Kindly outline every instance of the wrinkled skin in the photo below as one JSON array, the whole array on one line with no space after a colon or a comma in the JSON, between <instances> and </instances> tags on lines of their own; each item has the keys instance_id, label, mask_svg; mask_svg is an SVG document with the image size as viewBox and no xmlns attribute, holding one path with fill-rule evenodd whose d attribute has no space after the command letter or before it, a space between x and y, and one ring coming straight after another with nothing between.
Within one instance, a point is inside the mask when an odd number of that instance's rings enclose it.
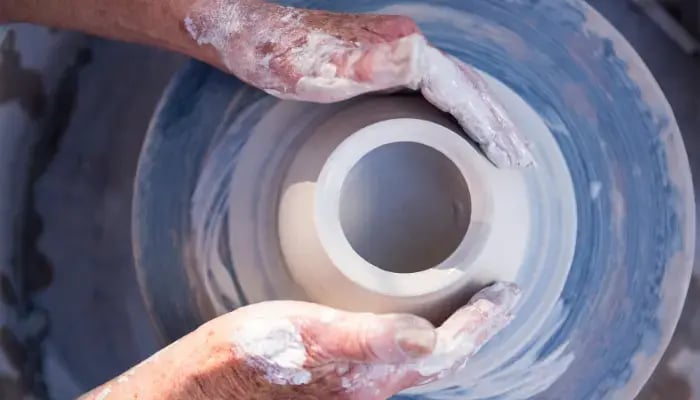
<instances>
[{"instance_id":1,"label":"wrinkled skin","mask_svg":"<svg viewBox=\"0 0 700 400\"><path fill-rule=\"evenodd\" d=\"M421 318L410 315L394 314L382 315L344 312L316 304L286 301L263 303L242 308L207 323L116 380L106 384L85 395L85 399L100 399L101 394L110 398L173 399L326 399L368 400L385 399L405 389L427 383L458 371L486 342L500 331L512 318L511 313L519 298L519 291L514 285L499 283L483 290L438 328ZM246 347L239 344L244 331L254 325L273 326L281 321L288 322L295 330L306 355L301 370L309 373L309 379L302 382L282 384L269 377L268 372L284 369L273 360L265 360L246 352ZM265 342L270 333L263 331L258 340Z\"/></svg>"}]
</instances>

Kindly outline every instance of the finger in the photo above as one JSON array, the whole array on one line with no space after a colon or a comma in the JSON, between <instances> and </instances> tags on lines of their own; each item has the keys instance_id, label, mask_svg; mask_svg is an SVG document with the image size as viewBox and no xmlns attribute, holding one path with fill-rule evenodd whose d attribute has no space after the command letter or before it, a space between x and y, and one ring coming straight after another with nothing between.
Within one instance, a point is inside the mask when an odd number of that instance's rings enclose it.
<instances>
[{"instance_id":1,"label":"finger","mask_svg":"<svg viewBox=\"0 0 700 400\"><path fill-rule=\"evenodd\" d=\"M475 70L429 46L425 52L424 68L421 91L425 98L438 108L453 115L471 138L478 143L488 158L498 167L523 167L533 163L532 155L527 145L501 105L497 102L489 90L486 83Z\"/></svg>"},{"instance_id":2,"label":"finger","mask_svg":"<svg viewBox=\"0 0 700 400\"><path fill-rule=\"evenodd\" d=\"M499 282L483 289L473 296L467 305L457 311L440 326L439 330L442 332L453 332L457 334L470 329L480 329L491 322L498 322L499 319L508 318L517 304L521 296L521 292L516 284L504 282Z\"/></svg>"},{"instance_id":3,"label":"finger","mask_svg":"<svg viewBox=\"0 0 700 400\"><path fill-rule=\"evenodd\" d=\"M443 325L438 328L438 338L435 349L432 355L413 366L421 375L429 377L428 381L440 378L444 375L459 369L486 343L504 328L512 319L512 313L521 296L521 292L517 286L511 283L497 283L480 291L469 303L451 316Z\"/></svg>"},{"instance_id":4,"label":"finger","mask_svg":"<svg viewBox=\"0 0 700 400\"><path fill-rule=\"evenodd\" d=\"M367 363L400 364L431 354L435 346L437 334L435 328L428 321L416 316L404 314L397 314L379 315L367 313L349 313L339 311L335 317L321 322L317 321L308 321L302 324L302 334L312 350L317 353L313 355L322 359L337 361L342 360L358 363Z\"/></svg>"}]
</instances>

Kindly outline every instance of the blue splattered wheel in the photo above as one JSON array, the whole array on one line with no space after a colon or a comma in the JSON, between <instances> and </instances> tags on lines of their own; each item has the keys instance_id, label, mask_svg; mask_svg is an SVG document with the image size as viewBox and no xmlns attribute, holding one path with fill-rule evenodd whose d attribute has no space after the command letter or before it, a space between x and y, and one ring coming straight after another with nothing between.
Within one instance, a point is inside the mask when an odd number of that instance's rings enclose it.
<instances>
[{"instance_id":1,"label":"blue splattered wheel","mask_svg":"<svg viewBox=\"0 0 700 400\"><path fill-rule=\"evenodd\" d=\"M542 122L544 129L533 134L540 161L536 170L522 173L532 222L527 250L538 257L524 257L516 278L529 294L513 325L482 351L474 363L454 379L406 394L409 398L552 398L556 399L633 398L659 361L679 317L690 276L694 246L694 205L688 161L673 115L657 84L631 47L604 19L580 1L436 1L422 5L398 1L289 2L340 11L397 13L413 16L433 43L491 76L502 97L516 96ZM292 283L280 260L280 250L258 246L275 235L275 211L264 207L281 179L260 169L260 185L245 191L246 201L229 185L249 162L249 145L260 138L260 122L274 113L283 122L312 126L355 102L329 106L292 105L274 100L207 66L193 62L179 73L164 96L141 155L134 207L134 236L140 283L164 340L175 339L221 312L247 303L277 298L307 299L304 289ZM271 142L286 150L270 153L265 165L284 166L286 152L299 144L289 138L289 143ZM253 250L236 250L246 242ZM242 220L247 215L259 225Z\"/></svg>"}]
</instances>

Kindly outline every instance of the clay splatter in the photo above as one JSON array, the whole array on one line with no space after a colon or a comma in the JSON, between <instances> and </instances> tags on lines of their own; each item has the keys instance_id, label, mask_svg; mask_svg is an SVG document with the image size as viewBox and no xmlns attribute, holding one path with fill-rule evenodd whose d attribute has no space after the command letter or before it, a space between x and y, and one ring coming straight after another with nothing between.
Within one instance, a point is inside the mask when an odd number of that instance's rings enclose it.
<instances>
[{"instance_id":1,"label":"clay splatter","mask_svg":"<svg viewBox=\"0 0 700 400\"><path fill-rule=\"evenodd\" d=\"M265 375L269 382L280 385L301 385L311 382L311 373L303 367L307 357L306 350L300 334L296 327L289 320L254 320L248 322L239 330L235 331L234 348L246 357L250 365L262 371Z\"/></svg>"}]
</instances>

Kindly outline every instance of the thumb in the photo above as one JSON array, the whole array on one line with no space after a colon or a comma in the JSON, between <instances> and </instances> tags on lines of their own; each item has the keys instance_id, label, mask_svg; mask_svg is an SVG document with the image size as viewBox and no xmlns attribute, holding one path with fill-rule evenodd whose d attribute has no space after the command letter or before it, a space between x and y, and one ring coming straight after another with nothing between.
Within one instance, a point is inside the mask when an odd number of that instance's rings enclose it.
<instances>
[{"instance_id":1,"label":"thumb","mask_svg":"<svg viewBox=\"0 0 700 400\"><path fill-rule=\"evenodd\" d=\"M463 367L468 360L486 343L504 328L513 318L512 314L521 296L521 291L516 285L511 283L499 282L482 290L474 296L470 302L455 313L437 329L438 335L438 341L432 354L412 366L418 373L426 378L419 384L426 384L442 377L447 373L454 372Z\"/></svg>"},{"instance_id":2,"label":"thumb","mask_svg":"<svg viewBox=\"0 0 700 400\"><path fill-rule=\"evenodd\" d=\"M338 311L336 317L325 322L306 325L304 331L308 339L321 352L319 356L332 360L344 360L352 362L365 363L400 364L431 354L435 346L437 333L432 324L426 320L417 316L406 314L390 314L382 315L366 313L352 313Z\"/></svg>"}]
</instances>

